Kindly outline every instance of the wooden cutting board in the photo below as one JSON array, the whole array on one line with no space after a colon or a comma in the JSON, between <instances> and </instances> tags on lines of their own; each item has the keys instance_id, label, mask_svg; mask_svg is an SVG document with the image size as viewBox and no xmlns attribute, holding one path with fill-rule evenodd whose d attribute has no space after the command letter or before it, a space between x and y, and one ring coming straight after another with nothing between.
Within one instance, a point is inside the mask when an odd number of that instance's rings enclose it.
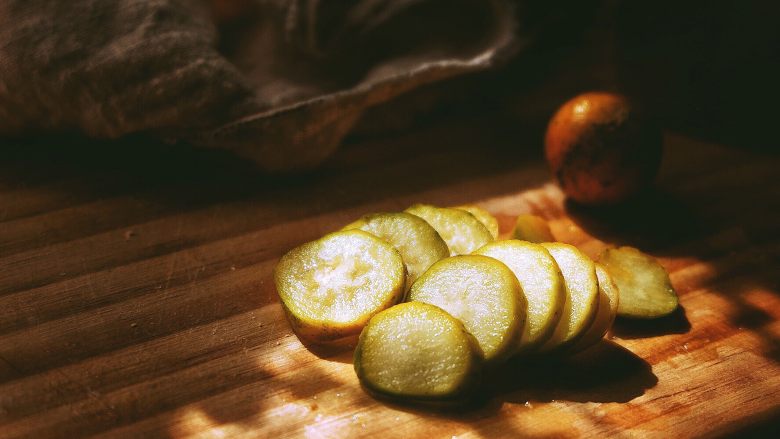
<instances>
[{"instance_id":1,"label":"wooden cutting board","mask_svg":"<svg viewBox=\"0 0 780 439\"><path fill-rule=\"evenodd\" d=\"M2 146L0 154L0 434L3 438L100 436L109 437L296 437L319 438L376 437L676 437L771 434L780 412L780 157L708 144L669 134L659 188L628 209L588 212L566 204L542 163L539 144L477 121L384 138L352 140L322 171L282 180L260 176L247 164L217 152L147 145L137 140L99 146L60 141ZM517 214L529 212L547 217L556 236L595 255L606 244L633 244L657 256L669 271L684 310L669 318L640 325L619 321L609 341L579 356L560 362L513 362L494 374L486 387L486 401L457 412L437 412L376 401L361 390L352 369L350 352L314 354L301 346L284 319L271 278L274 263L290 248L334 230L365 212L401 210L415 201L447 205L476 202L496 215L506 233Z\"/></svg>"}]
</instances>

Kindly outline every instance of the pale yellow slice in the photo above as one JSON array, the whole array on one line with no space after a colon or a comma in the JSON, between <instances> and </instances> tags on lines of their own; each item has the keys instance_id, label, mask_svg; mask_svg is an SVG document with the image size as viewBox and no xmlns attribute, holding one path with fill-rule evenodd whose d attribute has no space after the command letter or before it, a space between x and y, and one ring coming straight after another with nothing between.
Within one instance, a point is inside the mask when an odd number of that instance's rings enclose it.
<instances>
[{"instance_id":1,"label":"pale yellow slice","mask_svg":"<svg viewBox=\"0 0 780 439\"><path fill-rule=\"evenodd\" d=\"M518 343L518 352L527 351L542 344L551 337L561 315L566 298L566 294L563 277L555 260L543 246L525 241L513 240L492 242L478 249L475 253L491 257L502 262L513 271L521 286L527 301L527 320Z\"/></svg>"},{"instance_id":2,"label":"pale yellow slice","mask_svg":"<svg viewBox=\"0 0 780 439\"><path fill-rule=\"evenodd\" d=\"M598 284L593 261L575 247L564 243L542 243L556 261L562 273L567 295L561 317L551 338L539 350L546 351L568 347L578 340L590 326L597 312L599 304Z\"/></svg>"},{"instance_id":3,"label":"pale yellow slice","mask_svg":"<svg viewBox=\"0 0 780 439\"><path fill-rule=\"evenodd\" d=\"M676 310L679 303L677 295L672 285L667 272L654 258L632 247L609 248L598 258L614 280L620 292L620 300L618 308L618 316L637 318L656 318L668 315Z\"/></svg>"},{"instance_id":4,"label":"pale yellow slice","mask_svg":"<svg viewBox=\"0 0 780 439\"><path fill-rule=\"evenodd\" d=\"M344 227L344 230L355 229L360 229L383 239L390 243L399 251L407 269L407 289L426 270L435 262L449 256L449 250L447 245L432 226L419 217L408 213L400 212L396 213L381 213L367 215Z\"/></svg>"},{"instance_id":5,"label":"pale yellow slice","mask_svg":"<svg viewBox=\"0 0 780 439\"><path fill-rule=\"evenodd\" d=\"M304 341L320 344L333 343L345 338L357 336L368 321L374 314L395 304L403 298L405 282L405 269L401 256L392 245L368 233L358 230L348 230L329 234L318 240L306 243L292 250L282 257L274 272L276 288L294 332Z\"/></svg>"},{"instance_id":6,"label":"pale yellow slice","mask_svg":"<svg viewBox=\"0 0 780 439\"><path fill-rule=\"evenodd\" d=\"M421 218L430 224L439 234L447 244L451 255L468 254L489 242L493 241L493 237L485 226L471 214L463 210L448 208L442 208L429 205L417 204L406 209L405 211Z\"/></svg>"},{"instance_id":7,"label":"pale yellow slice","mask_svg":"<svg viewBox=\"0 0 780 439\"><path fill-rule=\"evenodd\" d=\"M544 219L538 216L529 214L518 215L512 234L512 238L536 243L550 242L554 242L555 240L548 224Z\"/></svg>"},{"instance_id":8,"label":"pale yellow slice","mask_svg":"<svg viewBox=\"0 0 780 439\"><path fill-rule=\"evenodd\" d=\"M494 239L498 239L499 231L499 227L498 220L486 210L476 205L460 205L453 208L463 210L470 213L486 227Z\"/></svg>"},{"instance_id":9,"label":"pale yellow slice","mask_svg":"<svg viewBox=\"0 0 780 439\"><path fill-rule=\"evenodd\" d=\"M484 360L488 362L495 362L514 353L525 319L526 304L520 285L511 270L498 260L483 255L463 255L440 260L432 266L413 284L409 294L409 300L425 302L438 306L460 320L477 341Z\"/></svg>"},{"instance_id":10,"label":"pale yellow slice","mask_svg":"<svg viewBox=\"0 0 780 439\"><path fill-rule=\"evenodd\" d=\"M479 375L480 363L476 343L461 322L436 306L420 302L407 302L392 307L375 315L361 333L354 355L354 366L357 376L364 387L373 393L415 401L455 400L461 398L474 388Z\"/></svg>"},{"instance_id":11,"label":"pale yellow slice","mask_svg":"<svg viewBox=\"0 0 780 439\"><path fill-rule=\"evenodd\" d=\"M619 291L614 281L602 265L597 263L596 266L596 272L599 288L599 304L597 313L593 322L583 337L578 340L572 348L572 352L580 351L585 349L598 343L612 326L616 317L619 301Z\"/></svg>"}]
</instances>

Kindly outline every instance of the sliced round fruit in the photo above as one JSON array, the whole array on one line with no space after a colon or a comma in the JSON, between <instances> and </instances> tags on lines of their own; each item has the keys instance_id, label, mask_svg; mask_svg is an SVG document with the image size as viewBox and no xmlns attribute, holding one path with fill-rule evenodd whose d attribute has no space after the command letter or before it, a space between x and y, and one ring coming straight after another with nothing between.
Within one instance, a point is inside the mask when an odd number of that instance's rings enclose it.
<instances>
[{"instance_id":1,"label":"sliced round fruit","mask_svg":"<svg viewBox=\"0 0 780 439\"><path fill-rule=\"evenodd\" d=\"M413 284L409 294L409 300L425 302L438 306L463 322L467 330L476 338L483 357L487 362L493 362L506 357L515 351L524 324L526 304L520 285L511 270L498 260L480 255L464 255L452 257L438 261Z\"/></svg>"},{"instance_id":2,"label":"sliced round fruit","mask_svg":"<svg viewBox=\"0 0 780 439\"><path fill-rule=\"evenodd\" d=\"M617 284L604 265L600 263L595 263L597 277L599 284L599 288L606 292L609 299L610 312L609 323L610 328L616 317L619 308L620 296Z\"/></svg>"},{"instance_id":3,"label":"sliced round fruit","mask_svg":"<svg viewBox=\"0 0 780 439\"><path fill-rule=\"evenodd\" d=\"M498 239L499 229L498 220L486 210L476 205L461 205L453 207L456 209L463 210L470 213L487 228L494 239Z\"/></svg>"},{"instance_id":4,"label":"sliced round fruit","mask_svg":"<svg viewBox=\"0 0 780 439\"><path fill-rule=\"evenodd\" d=\"M632 247L608 248L599 259L614 280L620 292L620 297L617 315L635 318L655 318L669 315L677 309L679 303L678 298L665 269L653 258Z\"/></svg>"},{"instance_id":5,"label":"sliced round fruit","mask_svg":"<svg viewBox=\"0 0 780 439\"><path fill-rule=\"evenodd\" d=\"M456 400L464 396L472 389L479 376L480 362L476 343L461 322L436 306L420 302L408 302L394 306L375 315L362 332L354 354L354 368L360 381L366 389L381 395L419 401Z\"/></svg>"},{"instance_id":6,"label":"sliced round fruit","mask_svg":"<svg viewBox=\"0 0 780 439\"><path fill-rule=\"evenodd\" d=\"M551 338L541 347L542 352L568 347L580 338L590 326L597 312L599 303L598 286L594 262L575 247L564 243L542 243L556 261L562 272L567 295L561 317Z\"/></svg>"},{"instance_id":7,"label":"sliced round fruit","mask_svg":"<svg viewBox=\"0 0 780 439\"><path fill-rule=\"evenodd\" d=\"M329 234L318 240L306 243L290 251L282 257L274 272L276 287L282 303L294 331L302 340L320 344L333 343L345 338L357 336L368 321L374 314L395 304L403 298L405 282L405 268L400 255L392 245L368 233L358 230L348 230Z\"/></svg>"},{"instance_id":8,"label":"sliced round fruit","mask_svg":"<svg viewBox=\"0 0 780 439\"><path fill-rule=\"evenodd\" d=\"M407 208L406 212L418 216L430 224L439 234L447 244L451 255L468 254L489 242L493 241L493 237L485 226L471 214L463 210L448 208L442 208L429 205L418 204Z\"/></svg>"},{"instance_id":9,"label":"sliced round fruit","mask_svg":"<svg viewBox=\"0 0 780 439\"><path fill-rule=\"evenodd\" d=\"M611 327L615 319L619 301L619 291L614 281L609 274L601 264L597 263L596 268L599 290L599 303L596 316L590 327L582 337L575 343L571 349L572 352L580 351L598 343L604 336Z\"/></svg>"},{"instance_id":10,"label":"sliced round fruit","mask_svg":"<svg viewBox=\"0 0 780 439\"><path fill-rule=\"evenodd\" d=\"M524 241L514 240L492 242L477 250L475 254L485 255L499 260L512 270L519 282L527 302L527 318L522 335L519 339L518 352L526 351L543 343L552 336L563 310L566 297L563 277L555 260L545 248L540 245Z\"/></svg>"},{"instance_id":11,"label":"sliced round fruit","mask_svg":"<svg viewBox=\"0 0 780 439\"><path fill-rule=\"evenodd\" d=\"M408 213L400 212L396 213L381 213L367 215L344 227L344 230L355 229L360 229L383 239L391 244L399 251L407 269L407 290L416 279L435 262L449 256L449 250L447 245L432 226L419 217Z\"/></svg>"},{"instance_id":12,"label":"sliced round fruit","mask_svg":"<svg viewBox=\"0 0 780 439\"><path fill-rule=\"evenodd\" d=\"M535 243L554 242L555 240L548 224L544 219L538 216L529 214L518 215L512 234L512 238Z\"/></svg>"}]
</instances>

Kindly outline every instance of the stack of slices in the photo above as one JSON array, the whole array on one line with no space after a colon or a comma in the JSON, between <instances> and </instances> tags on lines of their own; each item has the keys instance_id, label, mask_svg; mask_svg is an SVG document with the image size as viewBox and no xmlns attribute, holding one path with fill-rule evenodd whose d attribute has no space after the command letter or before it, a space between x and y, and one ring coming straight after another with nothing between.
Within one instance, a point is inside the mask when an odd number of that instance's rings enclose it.
<instances>
[{"instance_id":1,"label":"stack of slices","mask_svg":"<svg viewBox=\"0 0 780 439\"><path fill-rule=\"evenodd\" d=\"M664 269L653 259L632 248L609 249L603 256L604 265L596 263L575 247L554 241L546 221L526 214L519 217L509 240L498 240L498 221L488 212L474 205L448 208L414 204L404 212L369 214L335 232L291 250L281 259L275 271L275 281L284 309L297 336L307 344L355 344L355 369L363 387L377 394L418 401L456 401L474 389L482 370L500 365L510 356L575 353L601 341L618 314L646 318L670 314L677 306L677 299Z\"/></svg>"}]
</instances>

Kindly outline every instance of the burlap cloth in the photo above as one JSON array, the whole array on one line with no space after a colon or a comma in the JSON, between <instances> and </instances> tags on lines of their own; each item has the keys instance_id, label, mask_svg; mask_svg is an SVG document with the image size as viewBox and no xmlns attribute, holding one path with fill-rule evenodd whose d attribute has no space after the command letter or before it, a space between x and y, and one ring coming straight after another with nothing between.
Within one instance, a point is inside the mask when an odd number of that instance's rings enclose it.
<instances>
[{"instance_id":1,"label":"burlap cloth","mask_svg":"<svg viewBox=\"0 0 780 439\"><path fill-rule=\"evenodd\" d=\"M313 167L331 154L365 110L426 83L489 68L512 50L515 35L514 4L500 0L365 0L345 1L289 0L145 0L0 0L0 136L16 136L44 132L79 132L95 138L115 138L132 133L147 133L156 137L210 147L226 148L256 161L264 170L275 171ZM242 7L227 26L217 27L213 6L230 1Z\"/></svg>"}]
</instances>

